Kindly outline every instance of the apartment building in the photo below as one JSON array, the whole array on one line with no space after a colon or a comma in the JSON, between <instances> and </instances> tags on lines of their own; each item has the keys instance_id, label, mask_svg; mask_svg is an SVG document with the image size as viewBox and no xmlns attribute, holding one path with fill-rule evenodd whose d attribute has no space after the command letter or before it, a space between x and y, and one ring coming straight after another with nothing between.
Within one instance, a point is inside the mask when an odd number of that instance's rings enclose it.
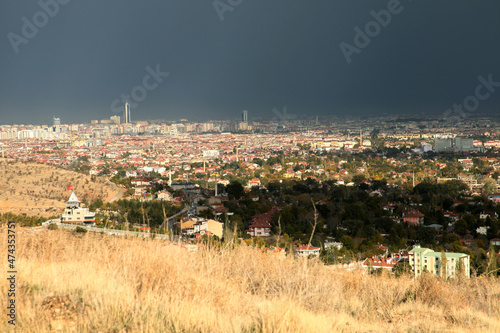
<instances>
[{"instance_id":1,"label":"apartment building","mask_svg":"<svg viewBox=\"0 0 500 333\"><path fill-rule=\"evenodd\" d=\"M466 277L470 278L470 256L462 253L455 253L445 252L446 263L443 263L443 252L435 252L432 250L427 248L423 248L417 245L409 253L409 263L412 268L415 277L420 276L425 271L437 276L441 276L446 273L446 278L452 278L456 277L460 269Z\"/></svg>"}]
</instances>

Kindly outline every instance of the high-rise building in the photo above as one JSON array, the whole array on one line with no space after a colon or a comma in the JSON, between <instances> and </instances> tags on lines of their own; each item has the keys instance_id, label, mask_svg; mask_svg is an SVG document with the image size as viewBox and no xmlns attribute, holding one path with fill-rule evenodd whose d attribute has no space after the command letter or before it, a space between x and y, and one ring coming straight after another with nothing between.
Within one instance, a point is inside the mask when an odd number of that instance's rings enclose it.
<instances>
[{"instance_id":1,"label":"high-rise building","mask_svg":"<svg viewBox=\"0 0 500 333\"><path fill-rule=\"evenodd\" d=\"M443 139L439 138L435 138L435 150L437 153L448 152L463 152L480 151L484 151L484 147L475 147L473 138L457 137L454 138L447 138Z\"/></svg>"},{"instance_id":2,"label":"high-rise building","mask_svg":"<svg viewBox=\"0 0 500 333\"><path fill-rule=\"evenodd\" d=\"M54 115L53 120L53 126L60 126L61 122L60 123L60 118L56 118Z\"/></svg>"},{"instance_id":3,"label":"high-rise building","mask_svg":"<svg viewBox=\"0 0 500 333\"><path fill-rule=\"evenodd\" d=\"M248 123L248 112L247 110L243 110L242 113L242 122L247 123Z\"/></svg>"},{"instance_id":4,"label":"high-rise building","mask_svg":"<svg viewBox=\"0 0 500 333\"><path fill-rule=\"evenodd\" d=\"M110 119L112 122L118 125L120 124L120 116L116 115L112 116L111 115Z\"/></svg>"},{"instance_id":5,"label":"high-rise building","mask_svg":"<svg viewBox=\"0 0 500 333\"><path fill-rule=\"evenodd\" d=\"M130 105L127 100L126 104L125 102L124 119L124 123L129 123L131 122Z\"/></svg>"}]
</instances>

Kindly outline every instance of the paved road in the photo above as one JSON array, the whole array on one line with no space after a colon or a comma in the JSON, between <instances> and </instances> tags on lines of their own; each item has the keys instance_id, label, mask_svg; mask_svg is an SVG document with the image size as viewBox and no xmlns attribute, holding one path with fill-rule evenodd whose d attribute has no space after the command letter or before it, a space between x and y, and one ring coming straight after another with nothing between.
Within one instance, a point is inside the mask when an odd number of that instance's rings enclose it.
<instances>
[{"instance_id":1,"label":"paved road","mask_svg":"<svg viewBox=\"0 0 500 333\"><path fill-rule=\"evenodd\" d=\"M167 218L159 227L160 230L165 227L165 222L167 222L168 226L168 230L172 230L173 229L173 225L175 221L175 218L186 213L190 210L191 207L186 205L182 210L175 214Z\"/></svg>"},{"instance_id":2,"label":"paved road","mask_svg":"<svg viewBox=\"0 0 500 333\"><path fill-rule=\"evenodd\" d=\"M99 176L99 180L115 188L115 189L119 191L115 196L108 201L108 203L111 203L120 199L121 197L121 196L127 191L122 188L118 186L114 183L105 178L106 177L101 176L100 178Z\"/></svg>"},{"instance_id":3,"label":"paved road","mask_svg":"<svg viewBox=\"0 0 500 333\"><path fill-rule=\"evenodd\" d=\"M118 190L121 192L118 193L112 198L107 202L110 203L111 203L120 199L121 197L125 192L126 191L122 189Z\"/></svg>"}]
</instances>

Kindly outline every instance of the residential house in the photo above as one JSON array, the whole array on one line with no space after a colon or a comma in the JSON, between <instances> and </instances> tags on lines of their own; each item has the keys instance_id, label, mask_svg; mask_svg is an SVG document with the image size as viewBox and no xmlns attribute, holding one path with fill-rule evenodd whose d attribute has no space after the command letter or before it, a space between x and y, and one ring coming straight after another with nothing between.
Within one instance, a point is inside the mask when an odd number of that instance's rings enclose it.
<instances>
[{"instance_id":1,"label":"residential house","mask_svg":"<svg viewBox=\"0 0 500 333\"><path fill-rule=\"evenodd\" d=\"M198 236L199 235L207 234L212 235L214 235L220 238L224 237L223 236L223 223L211 219L209 220L201 220L197 222L193 225L193 233Z\"/></svg>"},{"instance_id":2,"label":"residential house","mask_svg":"<svg viewBox=\"0 0 500 333\"><path fill-rule=\"evenodd\" d=\"M386 269L390 271L394 268L395 264L399 261L397 259L389 258L368 258L363 262L362 266L363 268L380 269Z\"/></svg>"},{"instance_id":3,"label":"residential house","mask_svg":"<svg viewBox=\"0 0 500 333\"><path fill-rule=\"evenodd\" d=\"M497 203L500 202L500 193L494 193L496 194L492 194L488 196L488 199L493 202Z\"/></svg>"},{"instance_id":4,"label":"residential house","mask_svg":"<svg viewBox=\"0 0 500 333\"><path fill-rule=\"evenodd\" d=\"M403 222L408 224L410 226L418 226L423 224L424 220L424 214L419 211L416 209L411 209L404 212L403 213Z\"/></svg>"},{"instance_id":5,"label":"residential house","mask_svg":"<svg viewBox=\"0 0 500 333\"><path fill-rule=\"evenodd\" d=\"M298 257L309 257L309 255L317 256L318 257L320 253L320 249L321 248L312 246L304 245L300 244L302 245L298 245L295 250Z\"/></svg>"},{"instance_id":6,"label":"residential house","mask_svg":"<svg viewBox=\"0 0 500 333\"><path fill-rule=\"evenodd\" d=\"M252 178L254 179L249 180L247 184L249 188L250 187L257 186L257 187L261 185L261 183L260 179L256 178Z\"/></svg>"},{"instance_id":7,"label":"residential house","mask_svg":"<svg viewBox=\"0 0 500 333\"><path fill-rule=\"evenodd\" d=\"M340 242L336 242L333 240L326 239L324 243L324 248L326 249L330 249L334 248L338 250L340 250L343 246L344 245Z\"/></svg>"},{"instance_id":8,"label":"residential house","mask_svg":"<svg viewBox=\"0 0 500 333\"><path fill-rule=\"evenodd\" d=\"M157 199L159 200L172 201L173 199L173 197L171 193L167 191L163 190L156 193L157 195Z\"/></svg>"},{"instance_id":9,"label":"residential house","mask_svg":"<svg viewBox=\"0 0 500 333\"><path fill-rule=\"evenodd\" d=\"M200 221L193 219L188 220L183 222L181 222L181 232L184 234L189 235L193 235L194 233L194 225Z\"/></svg>"},{"instance_id":10,"label":"residential house","mask_svg":"<svg viewBox=\"0 0 500 333\"><path fill-rule=\"evenodd\" d=\"M278 207L274 206L271 210L265 213L256 215L251 217L250 224L247 230L247 232L250 236L255 237L259 236L260 237L265 237L270 236L272 226L271 221L273 216L279 209Z\"/></svg>"},{"instance_id":11,"label":"residential house","mask_svg":"<svg viewBox=\"0 0 500 333\"><path fill-rule=\"evenodd\" d=\"M476 229L477 234L486 235L487 235L488 228L489 229L491 228L488 226L481 226Z\"/></svg>"},{"instance_id":12,"label":"residential house","mask_svg":"<svg viewBox=\"0 0 500 333\"><path fill-rule=\"evenodd\" d=\"M286 255L285 249L284 248L276 247L270 246L272 247L265 248L263 252L266 254L271 255L282 257L285 257Z\"/></svg>"}]
</instances>

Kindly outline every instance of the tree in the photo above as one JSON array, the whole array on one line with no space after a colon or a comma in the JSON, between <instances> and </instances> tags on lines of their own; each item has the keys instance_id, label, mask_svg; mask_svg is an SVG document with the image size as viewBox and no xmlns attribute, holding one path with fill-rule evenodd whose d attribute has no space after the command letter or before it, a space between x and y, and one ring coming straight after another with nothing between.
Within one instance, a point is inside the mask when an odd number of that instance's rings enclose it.
<instances>
[{"instance_id":1,"label":"tree","mask_svg":"<svg viewBox=\"0 0 500 333\"><path fill-rule=\"evenodd\" d=\"M456 267L455 272L456 270L456 276L459 277L463 276L464 272L464 266L463 261L459 258L456 263Z\"/></svg>"},{"instance_id":2,"label":"tree","mask_svg":"<svg viewBox=\"0 0 500 333\"><path fill-rule=\"evenodd\" d=\"M317 219L318 215L317 213L316 206L311 197L311 201L314 209L314 224L312 224L313 229L312 230L310 238L308 244L308 248L310 248L311 244L314 234L315 230L317 226Z\"/></svg>"},{"instance_id":3,"label":"tree","mask_svg":"<svg viewBox=\"0 0 500 333\"><path fill-rule=\"evenodd\" d=\"M495 249L492 243L490 243L488 255L488 264L486 272L487 275L491 276L496 277L498 273L496 272L498 271L497 266L497 261L495 253Z\"/></svg>"},{"instance_id":4,"label":"tree","mask_svg":"<svg viewBox=\"0 0 500 333\"><path fill-rule=\"evenodd\" d=\"M227 185L227 189L226 189L229 196L234 198L237 199L241 198L244 194L244 190L243 186L240 182L236 181L231 181L229 185Z\"/></svg>"},{"instance_id":5,"label":"tree","mask_svg":"<svg viewBox=\"0 0 500 333\"><path fill-rule=\"evenodd\" d=\"M353 176L352 181L357 185L359 185L362 181L366 180L366 177L362 174L358 174Z\"/></svg>"},{"instance_id":6,"label":"tree","mask_svg":"<svg viewBox=\"0 0 500 333\"><path fill-rule=\"evenodd\" d=\"M442 250L441 257L441 277L445 279L447 278L447 257L445 252L443 251Z\"/></svg>"},{"instance_id":7,"label":"tree","mask_svg":"<svg viewBox=\"0 0 500 333\"><path fill-rule=\"evenodd\" d=\"M412 273L411 272L411 267L408 262L402 261L400 261L394 266L393 271L396 277L398 277Z\"/></svg>"},{"instance_id":8,"label":"tree","mask_svg":"<svg viewBox=\"0 0 500 333\"><path fill-rule=\"evenodd\" d=\"M486 194L492 194L496 192L497 190L497 184L495 180L490 178L487 178L483 180L483 192Z\"/></svg>"},{"instance_id":9,"label":"tree","mask_svg":"<svg viewBox=\"0 0 500 333\"><path fill-rule=\"evenodd\" d=\"M354 245L355 247L354 241L350 236L344 235L343 237L342 235L341 241L343 245L343 247L347 250L354 250Z\"/></svg>"},{"instance_id":10,"label":"tree","mask_svg":"<svg viewBox=\"0 0 500 333\"><path fill-rule=\"evenodd\" d=\"M77 233L87 233L87 229L81 227L77 227L76 230Z\"/></svg>"}]
</instances>

